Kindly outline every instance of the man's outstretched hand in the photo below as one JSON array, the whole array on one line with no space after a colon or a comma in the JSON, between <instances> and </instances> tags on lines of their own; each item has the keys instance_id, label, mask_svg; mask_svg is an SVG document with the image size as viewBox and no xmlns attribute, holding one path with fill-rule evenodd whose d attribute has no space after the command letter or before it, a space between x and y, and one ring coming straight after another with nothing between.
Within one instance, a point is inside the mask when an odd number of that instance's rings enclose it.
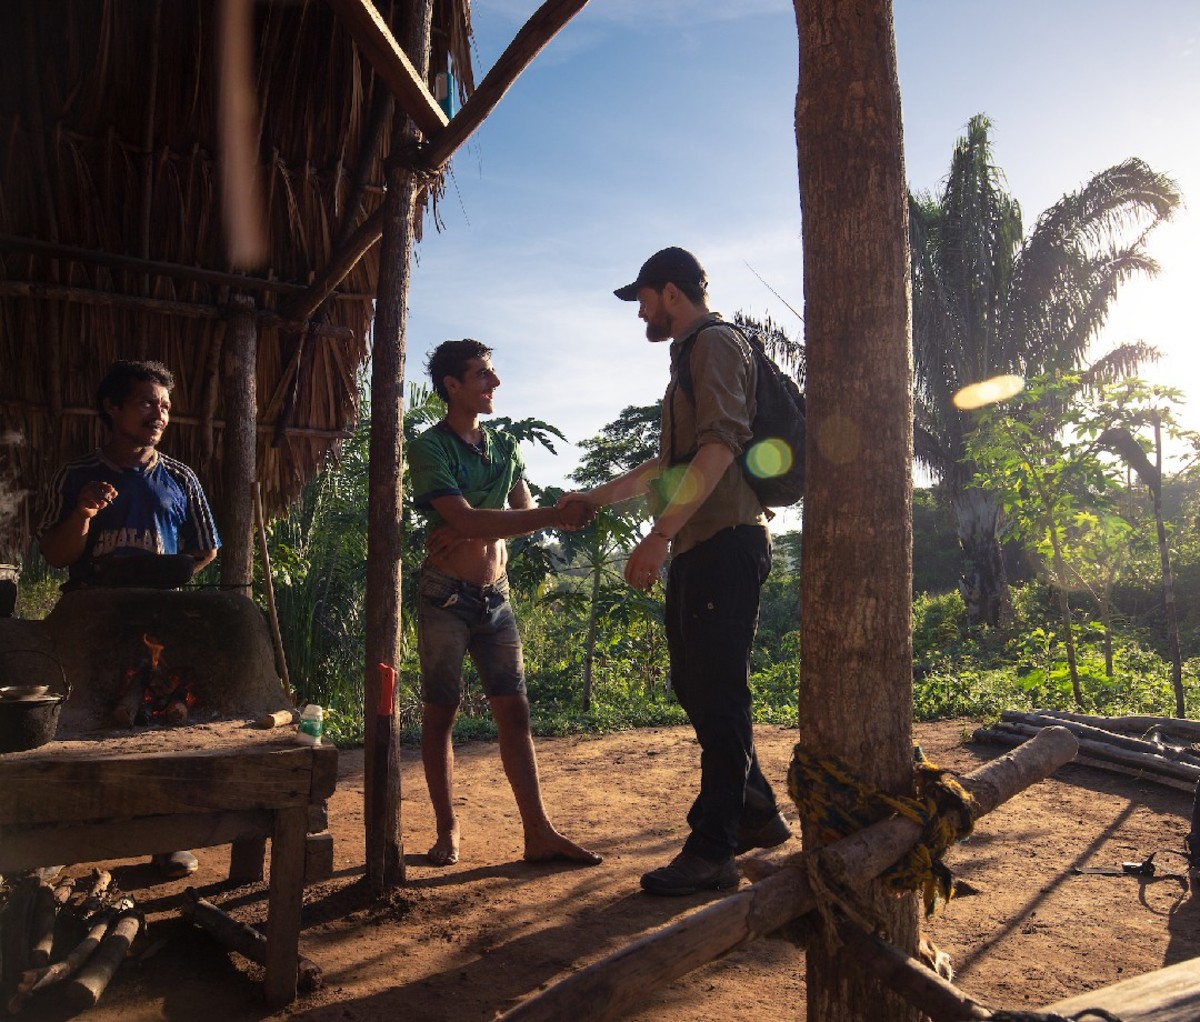
<instances>
[{"instance_id":1,"label":"man's outstretched hand","mask_svg":"<svg viewBox=\"0 0 1200 1022\"><path fill-rule=\"evenodd\" d=\"M560 527L568 531L578 530L592 523L595 517L595 509L588 500L586 494L575 492L563 494L556 505Z\"/></svg>"}]
</instances>

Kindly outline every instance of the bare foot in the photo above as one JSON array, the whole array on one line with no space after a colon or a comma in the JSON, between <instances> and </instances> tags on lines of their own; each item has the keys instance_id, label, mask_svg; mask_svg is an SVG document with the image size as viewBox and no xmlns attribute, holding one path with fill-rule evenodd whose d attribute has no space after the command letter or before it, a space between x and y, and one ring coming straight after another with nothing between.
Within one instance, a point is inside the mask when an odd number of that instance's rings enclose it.
<instances>
[{"instance_id":1,"label":"bare foot","mask_svg":"<svg viewBox=\"0 0 1200 1022\"><path fill-rule=\"evenodd\" d=\"M433 866L446 866L456 864L459 859L459 831L455 829L443 834L439 834L435 844L428 850L427 859Z\"/></svg>"},{"instance_id":2,"label":"bare foot","mask_svg":"<svg viewBox=\"0 0 1200 1022\"><path fill-rule=\"evenodd\" d=\"M552 829L548 834L535 838L527 836L524 854L524 860L528 862L540 862L563 861L591 866L600 864L603 860L602 856L571 841Z\"/></svg>"}]
</instances>

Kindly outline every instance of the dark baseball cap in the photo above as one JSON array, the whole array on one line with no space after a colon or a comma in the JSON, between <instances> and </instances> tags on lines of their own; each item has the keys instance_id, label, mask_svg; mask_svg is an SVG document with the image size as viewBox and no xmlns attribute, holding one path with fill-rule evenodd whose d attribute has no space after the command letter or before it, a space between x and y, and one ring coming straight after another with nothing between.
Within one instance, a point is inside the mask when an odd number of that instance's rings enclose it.
<instances>
[{"instance_id":1,"label":"dark baseball cap","mask_svg":"<svg viewBox=\"0 0 1200 1022\"><path fill-rule=\"evenodd\" d=\"M706 274L696 258L690 252L678 247L669 247L656 252L643 264L635 281L614 291L615 296L624 301L635 301L639 290L644 287L659 288L667 283L705 285Z\"/></svg>"}]
</instances>

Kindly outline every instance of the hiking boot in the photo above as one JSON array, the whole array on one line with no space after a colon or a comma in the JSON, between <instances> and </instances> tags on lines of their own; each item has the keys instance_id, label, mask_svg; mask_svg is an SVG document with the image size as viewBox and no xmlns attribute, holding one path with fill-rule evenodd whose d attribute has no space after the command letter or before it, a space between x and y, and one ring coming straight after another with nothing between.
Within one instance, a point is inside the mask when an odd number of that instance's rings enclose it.
<instances>
[{"instance_id":1,"label":"hiking boot","mask_svg":"<svg viewBox=\"0 0 1200 1022\"><path fill-rule=\"evenodd\" d=\"M649 894L664 896L678 896L691 894L701 890L720 890L738 886L739 873L732 857L719 862L707 859L693 853L682 851L668 865L641 875L641 887Z\"/></svg>"},{"instance_id":2,"label":"hiking boot","mask_svg":"<svg viewBox=\"0 0 1200 1022\"><path fill-rule=\"evenodd\" d=\"M169 879L180 879L194 873L198 867L198 860L188 851L177 851L170 853L161 853L153 855L151 861L163 877Z\"/></svg>"},{"instance_id":3,"label":"hiking boot","mask_svg":"<svg viewBox=\"0 0 1200 1022\"><path fill-rule=\"evenodd\" d=\"M781 814L777 812L765 822L755 827L740 826L738 831L735 855L740 855L756 848L772 848L784 843L792 836L789 826Z\"/></svg>"}]
</instances>

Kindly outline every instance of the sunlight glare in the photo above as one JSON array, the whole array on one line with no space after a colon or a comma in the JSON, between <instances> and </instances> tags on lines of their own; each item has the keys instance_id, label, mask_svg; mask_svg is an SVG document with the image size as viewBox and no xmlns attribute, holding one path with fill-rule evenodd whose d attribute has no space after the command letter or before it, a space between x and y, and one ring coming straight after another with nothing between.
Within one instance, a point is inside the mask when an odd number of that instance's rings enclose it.
<instances>
[{"instance_id":1,"label":"sunlight glare","mask_svg":"<svg viewBox=\"0 0 1200 1022\"><path fill-rule=\"evenodd\" d=\"M1025 386L1024 377L1010 374L998 376L971 384L960 389L953 397L953 402L956 407L963 410L972 410L1012 398L1021 392Z\"/></svg>"}]
</instances>

